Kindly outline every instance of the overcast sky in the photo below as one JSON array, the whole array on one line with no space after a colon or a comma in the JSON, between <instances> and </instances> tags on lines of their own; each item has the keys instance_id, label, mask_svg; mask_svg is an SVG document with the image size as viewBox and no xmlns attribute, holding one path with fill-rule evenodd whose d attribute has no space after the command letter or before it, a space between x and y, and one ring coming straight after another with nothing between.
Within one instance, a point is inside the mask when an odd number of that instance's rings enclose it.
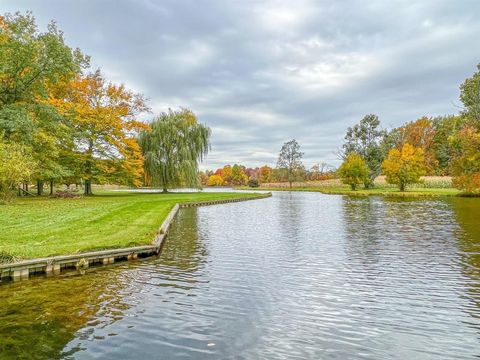
<instances>
[{"instance_id":1,"label":"overcast sky","mask_svg":"<svg viewBox=\"0 0 480 360\"><path fill-rule=\"evenodd\" d=\"M297 0L293 1L205 0L74 0L0 0L1 12L10 12L32 10L42 29L53 18L64 32L68 45L79 48L92 57L93 67L100 67L109 80L123 83L146 96L155 113L182 106L189 107L212 128L212 150L202 168L215 168L227 163L240 163L250 166L275 164L278 152L284 142L294 138L298 140L305 154L304 162L308 167L315 162L339 163L334 151L341 145L346 128L358 122L365 114L374 113L379 116L384 127L391 128L425 115L432 116L459 112L458 85L474 72L480 60L480 1L476 0L379 0L321 1Z\"/></svg>"}]
</instances>

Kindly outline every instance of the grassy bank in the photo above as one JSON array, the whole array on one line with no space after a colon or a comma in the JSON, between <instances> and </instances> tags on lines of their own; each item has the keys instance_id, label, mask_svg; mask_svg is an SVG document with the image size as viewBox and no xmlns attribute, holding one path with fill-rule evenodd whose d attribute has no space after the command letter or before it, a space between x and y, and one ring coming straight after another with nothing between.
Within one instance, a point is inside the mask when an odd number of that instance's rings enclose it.
<instances>
[{"instance_id":1,"label":"grassy bank","mask_svg":"<svg viewBox=\"0 0 480 360\"><path fill-rule=\"evenodd\" d=\"M120 192L105 192L99 195L72 199L32 198L23 198L10 205L0 205L0 262L56 255L70 254L88 251L150 244L156 232L175 203L251 197L258 194L240 193L171 193L167 194Z\"/></svg>"},{"instance_id":2,"label":"grassy bank","mask_svg":"<svg viewBox=\"0 0 480 360\"><path fill-rule=\"evenodd\" d=\"M288 183L272 183L262 184L259 190L278 191L303 191L320 192L326 194L348 195L359 196L380 196L403 197L420 197L443 196L457 196L462 195L460 191L452 187L451 181L451 177L424 177L421 183L412 185L404 192L399 191L397 187L386 183L384 177L380 177L375 180L375 186L370 189L364 189L360 187L356 191L352 191L349 186L343 184L337 179L318 181L295 182L290 190ZM247 186L240 189L250 189Z\"/></svg>"}]
</instances>

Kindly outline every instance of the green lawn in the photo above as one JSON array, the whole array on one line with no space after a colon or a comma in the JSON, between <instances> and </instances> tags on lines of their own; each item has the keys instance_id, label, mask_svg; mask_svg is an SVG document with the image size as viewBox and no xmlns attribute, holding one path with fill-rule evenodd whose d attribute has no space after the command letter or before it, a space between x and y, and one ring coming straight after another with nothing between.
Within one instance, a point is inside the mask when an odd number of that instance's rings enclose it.
<instances>
[{"instance_id":1,"label":"green lawn","mask_svg":"<svg viewBox=\"0 0 480 360\"><path fill-rule=\"evenodd\" d=\"M209 192L199 193L170 193L166 194L119 192L105 192L99 195L72 199L34 198L24 198L7 205L0 205L0 262L55 255L76 253L95 250L150 244L156 232L175 203L249 197L259 195L248 193L213 193Z\"/></svg>"}]
</instances>

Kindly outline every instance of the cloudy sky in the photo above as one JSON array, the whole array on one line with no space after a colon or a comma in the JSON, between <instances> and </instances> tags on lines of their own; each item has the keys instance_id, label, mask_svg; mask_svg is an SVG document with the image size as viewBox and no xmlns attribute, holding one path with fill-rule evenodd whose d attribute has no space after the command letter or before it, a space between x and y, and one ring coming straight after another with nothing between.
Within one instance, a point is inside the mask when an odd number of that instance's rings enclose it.
<instances>
[{"instance_id":1,"label":"cloudy sky","mask_svg":"<svg viewBox=\"0 0 480 360\"><path fill-rule=\"evenodd\" d=\"M93 67L100 67L110 80L123 83L148 97L154 113L181 106L189 107L213 129L212 150L203 167L213 168L228 163L240 163L250 166L275 163L279 149L285 141L294 138L299 141L305 154L304 163L309 166L315 162L339 163L334 151L340 146L346 128L360 120L365 114L376 113L386 129L425 115L432 116L459 112L458 86L466 77L471 75L480 61L480 0L373 0L261 1L239 0L41 0L0 0L1 12L32 10L42 28L53 18L63 31L70 46L80 48L92 57Z\"/></svg>"}]
</instances>

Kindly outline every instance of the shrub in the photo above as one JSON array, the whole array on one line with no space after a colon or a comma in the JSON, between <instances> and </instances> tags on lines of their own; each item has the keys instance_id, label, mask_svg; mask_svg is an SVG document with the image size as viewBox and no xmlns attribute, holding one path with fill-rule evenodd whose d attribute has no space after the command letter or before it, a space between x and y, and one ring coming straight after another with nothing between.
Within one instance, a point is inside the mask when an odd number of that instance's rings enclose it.
<instances>
[{"instance_id":1,"label":"shrub","mask_svg":"<svg viewBox=\"0 0 480 360\"><path fill-rule=\"evenodd\" d=\"M54 195L54 197L59 198L75 198L80 196L77 190L67 190L69 189L65 190L57 191Z\"/></svg>"},{"instance_id":2,"label":"shrub","mask_svg":"<svg viewBox=\"0 0 480 360\"><path fill-rule=\"evenodd\" d=\"M258 179L254 178L250 178L248 181L248 186L252 188L257 188L259 187L259 183Z\"/></svg>"},{"instance_id":3,"label":"shrub","mask_svg":"<svg viewBox=\"0 0 480 360\"><path fill-rule=\"evenodd\" d=\"M350 185L352 191L356 190L357 185L364 183L368 181L370 172L368 168L364 159L359 155L355 153L350 153L340 167L337 172L342 182L342 183Z\"/></svg>"}]
</instances>

